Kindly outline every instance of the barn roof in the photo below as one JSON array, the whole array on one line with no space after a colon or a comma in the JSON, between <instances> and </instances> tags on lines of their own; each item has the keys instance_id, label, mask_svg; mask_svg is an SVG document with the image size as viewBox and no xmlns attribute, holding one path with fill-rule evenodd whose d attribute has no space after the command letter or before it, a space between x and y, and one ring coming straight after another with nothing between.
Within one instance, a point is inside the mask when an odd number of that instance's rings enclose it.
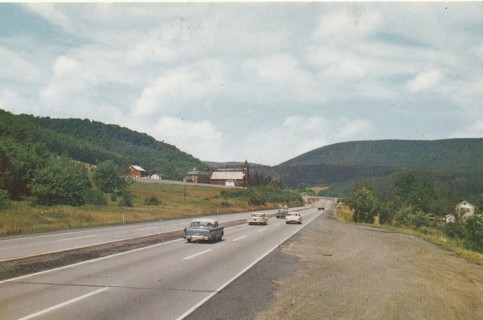
<instances>
[{"instance_id":1,"label":"barn roof","mask_svg":"<svg viewBox=\"0 0 483 320\"><path fill-rule=\"evenodd\" d=\"M213 172L210 179L215 180L242 180L244 179L244 175L243 172L220 172L214 171L216 172Z\"/></svg>"},{"instance_id":2,"label":"barn roof","mask_svg":"<svg viewBox=\"0 0 483 320\"><path fill-rule=\"evenodd\" d=\"M145 171L143 168L137 165L131 165L131 167L139 171Z\"/></svg>"}]
</instances>

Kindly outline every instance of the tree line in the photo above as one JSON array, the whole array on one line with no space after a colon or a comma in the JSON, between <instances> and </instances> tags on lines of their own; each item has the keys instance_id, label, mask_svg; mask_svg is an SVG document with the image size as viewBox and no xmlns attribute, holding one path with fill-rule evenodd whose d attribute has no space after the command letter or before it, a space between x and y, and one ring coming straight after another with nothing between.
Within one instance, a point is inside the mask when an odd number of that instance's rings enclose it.
<instances>
[{"instance_id":1,"label":"tree line","mask_svg":"<svg viewBox=\"0 0 483 320\"><path fill-rule=\"evenodd\" d=\"M425 232L427 228L435 228L440 230L449 237L461 240L468 249L483 252L483 218L477 214L468 219L458 219L452 223L444 223L444 216L447 212L454 213L454 208L461 200L455 193L438 191L429 179L411 172L399 174L395 182L391 193L378 194L368 181L357 182L351 190L350 195L345 201L351 208L353 212L353 218L354 222L374 223L377 218L379 223L418 229ZM473 199L477 207L477 212L483 208L483 196L481 192L478 198Z\"/></svg>"}]
</instances>

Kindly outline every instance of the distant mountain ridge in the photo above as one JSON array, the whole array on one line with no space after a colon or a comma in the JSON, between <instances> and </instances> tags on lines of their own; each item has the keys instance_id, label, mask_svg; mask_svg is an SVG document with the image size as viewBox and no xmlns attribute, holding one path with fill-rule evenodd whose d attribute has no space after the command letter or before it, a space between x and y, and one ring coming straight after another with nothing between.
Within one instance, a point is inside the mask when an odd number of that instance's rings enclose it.
<instances>
[{"instance_id":1,"label":"distant mountain ridge","mask_svg":"<svg viewBox=\"0 0 483 320\"><path fill-rule=\"evenodd\" d=\"M359 141L339 143L319 148L301 155L272 168L281 176L286 185L295 186L300 183L317 184L329 184L388 175L395 172L417 170L432 172L442 172L454 174L473 180L483 178L483 138L464 138L428 141L424 140L393 140Z\"/></svg>"}]
</instances>

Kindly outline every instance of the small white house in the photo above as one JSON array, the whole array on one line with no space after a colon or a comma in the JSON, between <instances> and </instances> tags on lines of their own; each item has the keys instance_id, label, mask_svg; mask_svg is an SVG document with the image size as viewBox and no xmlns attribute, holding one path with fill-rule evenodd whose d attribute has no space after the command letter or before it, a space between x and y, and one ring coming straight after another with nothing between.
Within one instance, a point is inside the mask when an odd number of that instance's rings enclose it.
<instances>
[{"instance_id":1,"label":"small white house","mask_svg":"<svg viewBox=\"0 0 483 320\"><path fill-rule=\"evenodd\" d=\"M160 174L154 173L156 174L152 174L150 177L150 179L155 180L162 180L162 174Z\"/></svg>"},{"instance_id":2,"label":"small white house","mask_svg":"<svg viewBox=\"0 0 483 320\"><path fill-rule=\"evenodd\" d=\"M450 214L445 216L445 221L446 223L459 221L465 221L476 214L476 207L470 203L466 201L462 201L462 202L456 205L455 208L455 212L454 214Z\"/></svg>"},{"instance_id":3,"label":"small white house","mask_svg":"<svg viewBox=\"0 0 483 320\"><path fill-rule=\"evenodd\" d=\"M461 218L459 219L463 221L466 220L472 216L475 215L476 209L476 207L470 203L466 201L463 201L455 206L455 216Z\"/></svg>"}]
</instances>

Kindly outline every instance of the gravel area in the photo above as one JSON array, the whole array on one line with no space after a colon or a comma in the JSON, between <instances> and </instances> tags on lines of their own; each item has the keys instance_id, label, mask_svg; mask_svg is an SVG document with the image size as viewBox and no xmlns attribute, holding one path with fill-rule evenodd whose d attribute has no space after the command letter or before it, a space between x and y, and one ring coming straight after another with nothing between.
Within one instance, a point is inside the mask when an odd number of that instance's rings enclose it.
<instances>
[{"instance_id":1,"label":"gravel area","mask_svg":"<svg viewBox=\"0 0 483 320\"><path fill-rule=\"evenodd\" d=\"M333 212L326 210L326 212L239 278L186 318L187 320L216 319L242 320L293 319L316 320L327 319L483 319L483 267L473 264L419 238L361 225L338 223L333 217Z\"/></svg>"}]
</instances>

